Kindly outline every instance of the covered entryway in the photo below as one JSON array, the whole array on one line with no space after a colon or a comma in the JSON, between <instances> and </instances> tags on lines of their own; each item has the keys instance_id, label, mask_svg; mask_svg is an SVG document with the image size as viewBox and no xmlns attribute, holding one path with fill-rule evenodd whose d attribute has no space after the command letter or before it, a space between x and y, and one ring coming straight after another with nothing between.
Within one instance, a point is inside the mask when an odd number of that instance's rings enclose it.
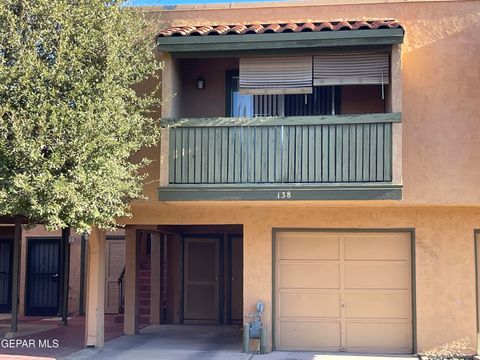
<instances>
[{"instance_id":1,"label":"covered entryway","mask_svg":"<svg viewBox=\"0 0 480 360\"><path fill-rule=\"evenodd\" d=\"M126 228L126 253L125 274L118 283L122 289L120 299L122 299L121 307L125 309L125 315L118 316L120 321L124 321L126 334L136 334L140 327L147 325L172 324L201 325L242 324L243 315L243 230L241 225L162 225L154 227Z\"/></svg>"},{"instance_id":2,"label":"covered entryway","mask_svg":"<svg viewBox=\"0 0 480 360\"><path fill-rule=\"evenodd\" d=\"M237 225L213 225L209 226L189 225L179 226L158 226L156 233L152 232L151 242L149 246L153 246L156 241L161 241L158 252L151 247L151 255L146 255L152 265L151 277L156 280L151 282L152 295L158 287L160 300L159 323L150 320L150 324L200 324L204 325L219 324L241 323L243 316L243 244L242 227ZM156 299L149 304L159 304ZM151 311L155 313L159 311L151 307ZM160 234L158 238L153 234ZM158 279L154 278L157 272Z\"/></svg>"},{"instance_id":3,"label":"covered entryway","mask_svg":"<svg viewBox=\"0 0 480 360\"><path fill-rule=\"evenodd\" d=\"M279 350L302 350L380 353L413 353L412 328L411 237L410 232L345 232L315 231L283 231L275 233L275 347Z\"/></svg>"}]
</instances>

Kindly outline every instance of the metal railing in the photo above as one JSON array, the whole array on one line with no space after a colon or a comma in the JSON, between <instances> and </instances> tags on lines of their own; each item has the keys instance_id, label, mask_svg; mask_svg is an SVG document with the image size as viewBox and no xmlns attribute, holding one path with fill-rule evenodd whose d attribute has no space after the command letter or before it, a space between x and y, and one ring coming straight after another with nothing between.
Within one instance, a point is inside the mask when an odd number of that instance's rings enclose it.
<instances>
[{"instance_id":1,"label":"metal railing","mask_svg":"<svg viewBox=\"0 0 480 360\"><path fill-rule=\"evenodd\" d=\"M118 311L119 315L124 313L125 295L124 291L125 283L125 266L118 279L117 283L119 287L119 296L118 307Z\"/></svg>"}]
</instances>

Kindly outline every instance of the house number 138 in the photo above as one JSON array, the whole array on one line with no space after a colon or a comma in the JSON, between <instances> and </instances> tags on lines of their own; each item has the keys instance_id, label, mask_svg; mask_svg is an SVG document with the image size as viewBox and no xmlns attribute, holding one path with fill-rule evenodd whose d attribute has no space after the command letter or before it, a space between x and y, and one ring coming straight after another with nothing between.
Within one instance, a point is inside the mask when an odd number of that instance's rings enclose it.
<instances>
[{"instance_id":1,"label":"house number 138","mask_svg":"<svg viewBox=\"0 0 480 360\"><path fill-rule=\"evenodd\" d=\"M283 192L278 192L277 195L277 199L291 199L292 195L290 191L281 191Z\"/></svg>"}]
</instances>

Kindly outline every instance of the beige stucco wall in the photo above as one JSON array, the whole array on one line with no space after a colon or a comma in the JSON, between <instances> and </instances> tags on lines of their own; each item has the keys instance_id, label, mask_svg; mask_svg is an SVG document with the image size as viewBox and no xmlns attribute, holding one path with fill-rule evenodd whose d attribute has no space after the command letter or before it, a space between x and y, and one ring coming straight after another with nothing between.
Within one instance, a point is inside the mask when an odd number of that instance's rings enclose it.
<instances>
[{"instance_id":1,"label":"beige stucco wall","mask_svg":"<svg viewBox=\"0 0 480 360\"><path fill-rule=\"evenodd\" d=\"M404 42L402 46L403 114L403 164L404 204L460 204L467 205L480 204L480 164L478 152L480 144L478 115L480 111L480 103L475 96L480 90L480 71L478 65L480 54L480 43L473 34L480 32L480 1L475 1L429 2L408 2L348 5L268 7L207 10L156 11L148 14L149 20L154 22L159 30L169 24L181 25L218 24L282 22L293 21L377 18L395 18L403 23L406 30ZM156 197L150 186L147 194L156 202Z\"/></svg>"},{"instance_id":2,"label":"beige stucco wall","mask_svg":"<svg viewBox=\"0 0 480 360\"><path fill-rule=\"evenodd\" d=\"M197 203L199 204L167 205L137 209L142 215L132 219L132 223L151 224L244 224L244 314L251 313L257 300L263 300L266 305L265 323L271 332L272 323L272 229L277 228L361 229L415 229L415 268L417 335L418 352L467 336L475 347L476 335L475 270L474 253L474 229L480 228L480 211L476 208L446 207L407 207L401 208L383 207L334 207L308 203L268 204L269 203L236 205Z\"/></svg>"},{"instance_id":3,"label":"beige stucco wall","mask_svg":"<svg viewBox=\"0 0 480 360\"><path fill-rule=\"evenodd\" d=\"M415 229L416 340L419 352L434 346L465 337L469 337L475 347L476 333L474 230L480 228L480 139L477 135L480 131L480 103L475 95L480 92L480 74L478 63L480 56L480 41L473 35L480 30L480 1L436 2L403 2L359 5L270 7L209 10L167 11L150 14L150 19L157 22L159 29L167 23L181 25L252 23L371 18L397 18L406 28L405 42L402 46L403 116L403 173L404 195L402 201L280 202L205 202L161 203L156 200L155 186L151 184L145 189L151 200L133 204L134 217L124 221L130 224L242 224L244 228L244 314L252 313L256 300L263 300L267 307L265 322L271 331L272 319L272 229L277 228L328 228Z\"/></svg>"}]
</instances>

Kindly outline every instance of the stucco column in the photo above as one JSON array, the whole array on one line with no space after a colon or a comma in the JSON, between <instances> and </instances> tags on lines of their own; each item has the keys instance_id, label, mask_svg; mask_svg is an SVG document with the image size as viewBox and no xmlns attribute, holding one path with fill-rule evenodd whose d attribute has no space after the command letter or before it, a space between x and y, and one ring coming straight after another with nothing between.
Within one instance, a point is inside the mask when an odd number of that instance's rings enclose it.
<instances>
[{"instance_id":1,"label":"stucco column","mask_svg":"<svg viewBox=\"0 0 480 360\"><path fill-rule=\"evenodd\" d=\"M104 231L94 228L89 236L88 241L87 276L86 304L85 346L89 347L102 348L104 345L104 322L105 270L105 246L106 236Z\"/></svg>"},{"instance_id":2,"label":"stucco column","mask_svg":"<svg viewBox=\"0 0 480 360\"><path fill-rule=\"evenodd\" d=\"M138 254L138 246L136 233L136 229L132 227L126 226L125 231L126 252L125 253L125 295L124 318L124 333L128 335L133 335L137 333L139 328L138 325Z\"/></svg>"},{"instance_id":3,"label":"stucco column","mask_svg":"<svg viewBox=\"0 0 480 360\"><path fill-rule=\"evenodd\" d=\"M257 301L262 301L266 307L262 321L267 330L267 351L272 351L272 256L272 228L265 225L260 221L244 224L243 233L243 249L244 253L243 262L243 271L244 275L243 288L243 307L244 323L248 323L251 319L247 315L254 312Z\"/></svg>"},{"instance_id":4,"label":"stucco column","mask_svg":"<svg viewBox=\"0 0 480 360\"><path fill-rule=\"evenodd\" d=\"M151 233L151 273L150 284L151 288L150 299L150 324L155 325L160 324L160 317L161 311L160 307L161 297L161 288L160 284L161 278L161 235L157 233Z\"/></svg>"}]
</instances>

